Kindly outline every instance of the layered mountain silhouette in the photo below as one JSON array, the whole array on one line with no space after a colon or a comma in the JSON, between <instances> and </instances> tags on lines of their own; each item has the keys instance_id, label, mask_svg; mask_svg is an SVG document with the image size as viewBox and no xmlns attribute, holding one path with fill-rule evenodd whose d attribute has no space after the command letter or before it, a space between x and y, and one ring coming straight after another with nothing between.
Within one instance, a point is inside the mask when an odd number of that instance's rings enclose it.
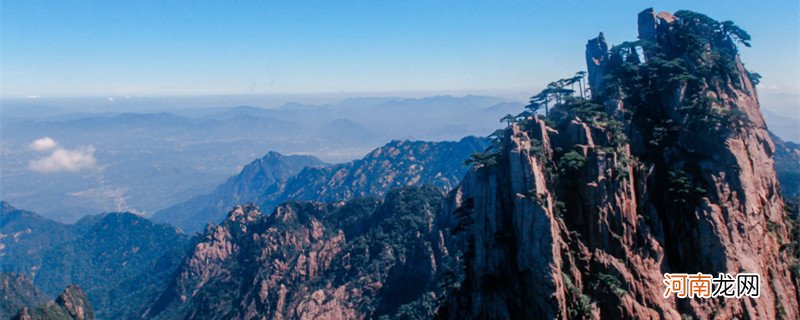
<instances>
[{"instance_id":1,"label":"layered mountain silhouette","mask_svg":"<svg viewBox=\"0 0 800 320\"><path fill-rule=\"evenodd\" d=\"M227 210L237 204L252 202L263 196L280 191L281 187L288 179L307 167L327 166L327 164L311 156L285 156L275 152L269 152L264 156L246 165L237 176L231 177L223 184L219 186L210 194L197 196L186 201L156 212L152 218L156 221L166 222L179 227L186 232L192 232L202 229L207 223L219 221Z\"/></svg>"},{"instance_id":2,"label":"layered mountain silhouette","mask_svg":"<svg viewBox=\"0 0 800 320\"><path fill-rule=\"evenodd\" d=\"M235 205L251 202L257 204L264 210L270 210L284 201L291 200L336 201L371 195L381 195L393 188L411 185L431 185L451 190L467 170L463 163L472 153L481 152L488 146L488 141L482 138L468 137L456 142L393 141L374 150L362 159L342 164L328 165L310 156L284 156L273 152L245 166L239 174L220 186L211 194L196 197L158 212L152 217L156 221L171 223L187 232L199 231L208 223L217 222L223 219L228 209Z\"/></svg>"},{"instance_id":3,"label":"layered mountain silhouette","mask_svg":"<svg viewBox=\"0 0 800 320\"><path fill-rule=\"evenodd\" d=\"M797 319L800 270L800 235L796 204L800 148L769 134L761 113L755 84L759 78L743 66L736 46L749 44L749 35L730 21L719 22L696 12L658 13L649 8L638 15L639 39L609 46L602 33L586 43L588 91L582 74L552 82L518 115L504 118L505 126L486 139L469 137L456 142L394 141L353 162L331 165L310 157L270 153L248 165L213 192L160 211L153 219L181 227L158 224L131 213L111 213L86 217L72 225L60 224L2 202L0 253L3 275L3 313L23 319L194 319L732 319ZM721 299L664 297L663 273L759 273L761 296ZM180 231L199 232L191 239ZM513 104L495 107L510 111Z\"/></svg>"}]
</instances>

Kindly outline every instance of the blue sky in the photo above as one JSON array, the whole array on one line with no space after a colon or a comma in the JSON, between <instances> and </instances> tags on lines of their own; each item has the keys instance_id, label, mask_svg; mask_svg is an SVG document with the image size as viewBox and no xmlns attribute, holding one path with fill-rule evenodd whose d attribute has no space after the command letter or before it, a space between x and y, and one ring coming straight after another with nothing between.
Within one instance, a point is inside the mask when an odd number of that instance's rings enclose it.
<instances>
[{"instance_id":1,"label":"blue sky","mask_svg":"<svg viewBox=\"0 0 800 320\"><path fill-rule=\"evenodd\" d=\"M742 51L747 67L763 75L761 91L800 93L799 11L797 0L761 1L391 1L105 1L45 1L3 0L2 5L2 97L59 96L255 94L363 92L406 92L410 91L482 93L534 90L547 82L584 68L583 51L586 40L603 30L612 44L635 38L637 12L652 5L657 11L696 10L719 20L732 20L753 35L753 47Z\"/></svg>"}]
</instances>

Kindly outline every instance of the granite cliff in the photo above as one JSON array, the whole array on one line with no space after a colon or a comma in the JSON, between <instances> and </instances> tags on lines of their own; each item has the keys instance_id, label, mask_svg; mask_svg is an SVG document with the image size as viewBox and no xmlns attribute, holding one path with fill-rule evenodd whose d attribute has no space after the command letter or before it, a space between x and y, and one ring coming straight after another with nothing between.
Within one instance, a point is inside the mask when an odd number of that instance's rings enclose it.
<instances>
[{"instance_id":1,"label":"granite cliff","mask_svg":"<svg viewBox=\"0 0 800 320\"><path fill-rule=\"evenodd\" d=\"M588 43L586 55L591 98L574 97L570 91L553 90L546 93L556 104L545 117L522 114L497 136L494 151L475 158L476 165L450 197L452 207L460 211L466 223L466 280L450 293L449 301L439 312L444 318L512 318L711 319L798 319L797 259L795 226L781 197L773 164L775 149L760 111L754 75L745 69L737 53L737 44L749 45L749 35L729 21L719 22L695 12L658 13L649 8L638 15L639 40L608 47L602 34ZM760 298L712 299L664 297L663 273L760 273Z\"/></svg>"}]
</instances>

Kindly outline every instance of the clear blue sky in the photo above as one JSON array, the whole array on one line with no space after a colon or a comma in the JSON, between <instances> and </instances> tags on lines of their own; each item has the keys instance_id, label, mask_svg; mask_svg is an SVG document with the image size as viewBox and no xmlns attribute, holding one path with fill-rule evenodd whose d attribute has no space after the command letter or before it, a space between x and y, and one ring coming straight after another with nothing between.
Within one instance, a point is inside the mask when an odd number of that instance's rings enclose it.
<instances>
[{"instance_id":1,"label":"clear blue sky","mask_svg":"<svg viewBox=\"0 0 800 320\"><path fill-rule=\"evenodd\" d=\"M719 20L732 20L753 35L753 48L742 50L746 66L763 75L763 91L800 93L799 11L797 0L753 1L361 1L49 1L2 0L2 93L3 97L52 96L255 94L290 93L441 91L485 92L536 88L551 80L584 68L583 51L586 40L602 30L613 44L636 37L636 13L650 5L658 11L696 10Z\"/></svg>"}]
</instances>

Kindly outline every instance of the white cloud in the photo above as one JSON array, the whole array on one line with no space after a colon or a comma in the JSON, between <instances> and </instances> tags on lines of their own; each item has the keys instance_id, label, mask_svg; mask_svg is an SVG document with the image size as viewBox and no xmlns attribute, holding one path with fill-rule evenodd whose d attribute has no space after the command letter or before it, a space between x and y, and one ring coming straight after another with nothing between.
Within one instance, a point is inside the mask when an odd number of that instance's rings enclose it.
<instances>
[{"instance_id":1,"label":"white cloud","mask_svg":"<svg viewBox=\"0 0 800 320\"><path fill-rule=\"evenodd\" d=\"M33 160L28 163L28 168L33 171L45 173L50 173L66 171L71 172L76 172L85 169L89 169L96 166L96 160L94 156L95 149L91 146L75 149L66 149L59 147L57 143L51 138L45 137L35 141L31 144L31 148L38 151L51 151L49 155L43 158L37 160Z\"/></svg>"},{"instance_id":2,"label":"white cloud","mask_svg":"<svg viewBox=\"0 0 800 320\"><path fill-rule=\"evenodd\" d=\"M34 142L30 144L30 148L31 148L37 151L47 151L53 149L57 147L57 143L51 138L47 137L43 137L34 141Z\"/></svg>"}]
</instances>

